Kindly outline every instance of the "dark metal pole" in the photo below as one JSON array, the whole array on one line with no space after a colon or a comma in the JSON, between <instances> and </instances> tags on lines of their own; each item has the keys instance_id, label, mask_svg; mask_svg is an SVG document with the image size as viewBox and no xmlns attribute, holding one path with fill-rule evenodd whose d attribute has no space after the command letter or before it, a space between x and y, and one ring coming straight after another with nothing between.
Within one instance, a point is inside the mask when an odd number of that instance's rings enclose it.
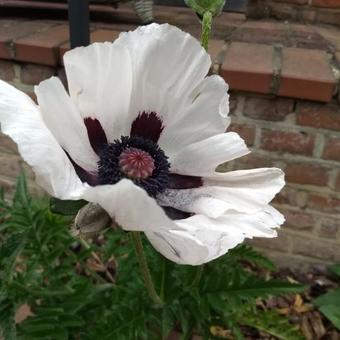
<instances>
[{"instance_id":1,"label":"dark metal pole","mask_svg":"<svg viewBox=\"0 0 340 340\"><path fill-rule=\"evenodd\" d=\"M70 33L70 39L71 49L79 46L85 46L90 43L89 16L89 0L68 0L68 10Z\"/></svg>"}]
</instances>

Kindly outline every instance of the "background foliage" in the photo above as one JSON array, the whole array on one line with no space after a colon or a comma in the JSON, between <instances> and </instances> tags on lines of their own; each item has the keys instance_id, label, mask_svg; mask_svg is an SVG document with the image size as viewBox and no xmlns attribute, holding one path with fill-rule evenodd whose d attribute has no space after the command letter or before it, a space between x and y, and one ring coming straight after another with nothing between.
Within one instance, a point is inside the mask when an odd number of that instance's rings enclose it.
<instances>
[{"instance_id":1,"label":"background foliage","mask_svg":"<svg viewBox=\"0 0 340 340\"><path fill-rule=\"evenodd\" d=\"M301 285L263 278L254 272L252 268L263 268L266 272L274 270L273 263L247 246L237 247L225 256L206 265L201 269L189 266L180 266L166 260L157 253L144 241L147 256L158 291L166 303L163 309L153 306L144 288L133 249L127 233L119 230L108 229L87 247L69 232L72 219L51 213L47 200L32 199L27 191L25 178L21 177L18 181L14 200L10 203L6 201L2 191L0 200L0 333L6 339L130 339L165 339L171 330L176 329L182 333L182 339L189 339L193 333L200 334L207 340L224 336L219 330L229 329L236 339L242 339L242 326L255 327L281 339L302 339L300 332L283 317L272 311L263 310L257 302L259 298L297 292L304 289ZM14 320L15 313L22 304L29 305L33 315L17 325ZM115 278L115 283L109 279L107 272Z\"/></svg>"}]
</instances>

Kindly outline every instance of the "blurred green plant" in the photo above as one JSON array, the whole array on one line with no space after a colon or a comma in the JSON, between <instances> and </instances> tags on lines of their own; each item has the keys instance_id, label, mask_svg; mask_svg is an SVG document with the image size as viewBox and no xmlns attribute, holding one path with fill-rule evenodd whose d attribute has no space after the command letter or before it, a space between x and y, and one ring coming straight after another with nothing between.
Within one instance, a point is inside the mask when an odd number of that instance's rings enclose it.
<instances>
[{"instance_id":1,"label":"blurred green plant","mask_svg":"<svg viewBox=\"0 0 340 340\"><path fill-rule=\"evenodd\" d=\"M334 326L340 331L340 286L339 287L331 291L324 294L313 300L314 305L316 305L320 311L327 319L331 321ZM328 268L331 274L338 280L340 284L340 264L335 264Z\"/></svg>"},{"instance_id":2,"label":"blurred green plant","mask_svg":"<svg viewBox=\"0 0 340 340\"><path fill-rule=\"evenodd\" d=\"M72 219L51 213L47 200L39 200L29 196L25 179L22 175L18 180L13 202L6 201L1 191L0 200L0 333L6 340L19 339L85 339L129 339L165 339L174 328L182 333L182 339L189 339L194 332L200 334L206 339L219 338L210 331L214 326L231 330L236 339L243 339L241 326L249 326L287 340L297 340L302 338L298 330L283 317L274 312L261 309L256 303L259 298L299 292L305 289L302 285L262 278L251 268L263 268L266 272L274 270L274 266L267 258L245 245L237 247L221 258L205 265L203 270L188 266L180 266L164 259L143 239L146 254L157 291L165 303L162 308L151 303L142 281L133 247L125 231L109 229L105 231L100 242L94 242L85 247L79 240L70 234L69 229ZM105 275L105 271L99 271L88 263L99 257L105 265L114 262L114 283ZM32 314L20 323L15 323L15 315L20 306L26 304L30 307Z\"/></svg>"}]
</instances>

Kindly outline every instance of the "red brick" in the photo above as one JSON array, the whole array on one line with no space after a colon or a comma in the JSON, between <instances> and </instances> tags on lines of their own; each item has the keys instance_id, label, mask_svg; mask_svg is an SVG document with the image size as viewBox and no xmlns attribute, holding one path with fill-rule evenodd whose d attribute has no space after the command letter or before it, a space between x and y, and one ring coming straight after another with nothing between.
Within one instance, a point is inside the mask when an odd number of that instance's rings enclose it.
<instances>
[{"instance_id":1,"label":"red brick","mask_svg":"<svg viewBox=\"0 0 340 340\"><path fill-rule=\"evenodd\" d=\"M325 159L331 160L338 161L340 162L340 138L329 138L326 143L323 153L322 158Z\"/></svg>"},{"instance_id":2,"label":"red brick","mask_svg":"<svg viewBox=\"0 0 340 340\"><path fill-rule=\"evenodd\" d=\"M320 240L303 237L296 236L291 239L293 247L293 253L296 254L303 255L308 257L312 257L325 260L334 261L339 261L340 259L339 245L333 243L327 242L321 242Z\"/></svg>"},{"instance_id":3,"label":"red brick","mask_svg":"<svg viewBox=\"0 0 340 340\"><path fill-rule=\"evenodd\" d=\"M267 44L274 44L274 43L286 45L289 43L286 26L281 23L263 22L259 21L259 27L247 27L247 22L235 31L232 35L232 40L242 42L248 43ZM280 24L283 26L282 28L278 25Z\"/></svg>"},{"instance_id":4,"label":"red brick","mask_svg":"<svg viewBox=\"0 0 340 340\"><path fill-rule=\"evenodd\" d=\"M234 161L234 168L237 169L249 169L265 167L273 167L274 165L274 161L268 157L260 155L258 155L253 152L249 154Z\"/></svg>"},{"instance_id":5,"label":"red brick","mask_svg":"<svg viewBox=\"0 0 340 340\"><path fill-rule=\"evenodd\" d=\"M2 153L4 154L0 154L0 165L1 163L0 171L0 175L14 178L20 175L22 169L21 162L21 158L17 155L12 154L8 154Z\"/></svg>"},{"instance_id":6,"label":"red brick","mask_svg":"<svg viewBox=\"0 0 340 340\"><path fill-rule=\"evenodd\" d=\"M338 219L324 218L323 217L320 223L320 227L318 235L321 237L335 239L340 229L340 220Z\"/></svg>"},{"instance_id":7,"label":"red brick","mask_svg":"<svg viewBox=\"0 0 340 340\"><path fill-rule=\"evenodd\" d=\"M326 52L317 50L290 48L284 48L282 52L282 61L281 82L278 94L284 96L299 98L309 99L327 102L331 100L336 83L334 75L330 66Z\"/></svg>"},{"instance_id":8,"label":"red brick","mask_svg":"<svg viewBox=\"0 0 340 340\"><path fill-rule=\"evenodd\" d=\"M26 84L34 85L38 84L42 81L54 75L55 75L55 70L53 67L41 65L31 64L24 64L21 68L21 72L20 77L22 82Z\"/></svg>"},{"instance_id":9,"label":"red brick","mask_svg":"<svg viewBox=\"0 0 340 340\"><path fill-rule=\"evenodd\" d=\"M290 248L291 242L291 238L286 234L285 234L281 231L279 231L278 237L272 239L260 238L256 238L250 241L249 240L249 244L256 247L263 248L276 251L288 252Z\"/></svg>"},{"instance_id":10,"label":"red brick","mask_svg":"<svg viewBox=\"0 0 340 340\"><path fill-rule=\"evenodd\" d=\"M63 84L66 89L68 88L67 78L66 74L65 69L60 67L57 71L57 75Z\"/></svg>"},{"instance_id":11,"label":"red brick","mask_svg":"<svg viewBox=\"0 0 340 340\"><path fill-rule=\"evenodd\" d=\"M340 10L333 10L325 9L323 10L319 10L317 13L317 21L322 23L340 26Z\"/></svg>"},{"instance_id":12,"label":"red brick","mask_svg":"<svg viewBox=\"0 0 340 340\"><path fill-rule=\"evenodd\" d=\"M16 55L16 59L21 61L53 66L58 64L59 60L59 46L69 39L69 27L66 25L58 25L47 30L47 31L35 33L15 40Z\"/></svg>"},{"instance_id":13,"label":"red brick","mask_svg":"<svg viewBox=\"0 0 340 340\"><path fill-rule=\"evenodd\" d=\"M280 210L284 215L286 219L284 226L285 227L295 230L302 231L312 231L314 227L315 221L315 220L311 214L300 212L288 210L284 210L280 209Z\"/></svg>"},{"instance_id":14,"label":"red brick","mask_svg":"<svg viewBox=\"0 0 340 340\"><path fill-rule=\"evenodd\" d=\"M273 1L278 2L289 3L299 5L307 4L308 2L308 0L275 0Z\"/></svg>"},{"instance_id":15,"label":"red brick","mask_svg":"<svg viewBox=\"0 0 340 340\"><path fill-rule=\"evenodd\" d=\"M329 196L322 196L315 194L310 194L308 200L307 207L310 209L320 211L325 213L334 214L338 214L340 211L340 198Z\"/></svg>"},{"instance_id":16,"label":"red brick","mask_svg":"<svg viewBox=\"0 0 340 340\"><path fill-rule=\"evenodd\" d=\"M312 155L314 147L314 136L308 135L302 133L288 132L277 131L267 130L263 130L262 133L261 144L263 149L274 151L288 152L294 154Z\"/></svg>"},{"instance_id":17,"label":"red brick","mask_svg":"<svg viewBox=\"0 0 340 340\"><path fill-rule=\"evenodd\" d=\"M333 8L340 8L340 1L338 0L312 0L312 6L320 7Z\"/></svg>"},{"instance_id":18,"label":"red brick","mask_svg":"<svg viewBox=\"0 0 340 340\"><path fill-rule=\"evenodd\" d=\"M312 185L322 186L326 186L328 182L329 178L329 169L316 165L309 164L303 163L292 163L288 164L285 170L286 178L287 181L293 183Z\"/></svg>"},{"instance_id":19,"label":"red brick","mask_svg":"<svg viewBox=\"0 0 340 340\"><path fill-rule=\"evenodd\" d=\"M30 21L30 22L17 19L13 20L1 20L0 27L0 58L9 59L13 58L15 54L11 43L14 39L36 32L45 28L51 27L50 23L35 21Z\"/></svg>"},{"instance_id":20,"label":"red brick","mask_svg":"<svg viewBox=\"0 0 340 340\"><path fill-rule=\"evenodd\" d=\"M340 171L338 171L337 178L336 179L336 183L335 187L337 191L340 191Z\"/></svg>"},{"instance_id":21,"label":"red brick","mask_svg":"<svg viewBox=\"0 0 340 340\"><path fill-rule=\"evenodd\" d=\"M218 61L219 63L223 62L221 60L217 60L219 55L222 50L225 43L223 40L218 40L214 39L209 41L208 53L210 54L212 62Z\"/></svg>"},{"instance_id":22,"label":"red brick","mask_svg":"<svg viewBox=\"0 0 340 340\"><path fill-rule=\"evenodd\" d=\"M11 61L0 60L0 77L2 80L9 81L13 80L15 78L14 63L10 62Z\"/></svg>"},{"instance_id":23,"label":"red brick","mask_svg":"<svg viewBox=\"0 0 340 340\"><path fill-rule=\"evenodd\" d=\"M294 101L290 99L276 98L248 97L245 102L244 115L252 118L259 119L275 121L283 121L287 115L293 111Z\"/></svg>"},{"instance_id":24,"label":"red brick","mask_svg":"<svg viewBox=\"0 0 340 340\"><path fill-rule=\"evenodd\" d=\"M308 198L309 198L307 192L305 191L294 188L289 187L287 184L275 198L273 202L273 203L290 205L294 207L304 208L307 206Z\"/></svg>"},{"instance_id":25,"label":"red brick","mask_svg":"<svg viewBox=\"0 0 340 340\"><path fill-rule=\"evenodd\" d=\"M105 42L107 41L112 42L117 39L121 31L109 29L98 29L90 33L90 39L91 43L98 42ZM60 46L59 53L59 58L62 64L63 55L69 50L70 50L70 44L71 43L67 42Z\"/></svg>"},{"instance_id":26,"label":"red brick","mask_svg":"<svg viewBox=\"0 0 340 340\"><path fill-rule=\"evenodd\" d=\"M270 89L273 71L272 57L273 51L273 47L266 45L252 44L237 42L233 42L227 50L226 57L222 65L221 75L222 75L230 85L231 89L249 91L261 93L269 93Z\"/></svg>"},{"instance_id":27,"label":"red brick","mask_svg":"<svg viewBox=\"0 0 340 340\"><path fill-rule=\"evenodd\" d=\"M96 42L105 42L107 41L112 42L117 39L119 35L122 32L118 31L105 29L99 29L92 32L90 37L91 43Z\"/></svg>"},{"instance_id":28,"label":"red brick","mask_svg":"<svg viewBox=\"0 0 340 340\"><path fill-rule=\"evenodd\" d=\"M299 103L297 109L297 124L311 127L328 129L333 130L340 130L340 106L331 104L327 105L322 105L314 103Z\"/></svg>"},{"instance_id":29,"label":"red brick","mask_svg":"<svg viewBox=\"0 0 340 340\"><path fill-rule=\"evenodd\" d=\"M256 127L245 124L242 124L232 123L228 129L228 131L230 131L237 132L245 141L248 146L252 146L254 144L255 134L255 128Z\"/></svg>"},{"instance_id":30,"label":"red brick","mask_svg":"<svg viewBox=\"0 0 340 340\"><path fill-rule=\"evenodd\" d=\"M9 137L8 136L1 133L0 134L0 152L13 153L18 153L16 143Z\"/></svg>"},{"instance_id":31,"label":"red brick","mask_svg":"<svg viewBox=\"0 0 340 340\"><path fill-rule=\"evenodd\" d=\"M284 3L277 3L269 2L268 4L267 2L268 8L268 10L271 16L277 19L282 20L290 20L288 19L296 20L298 11L295 7L290 4ZM261 6L263 6L262 4L261 2Z\"/></svg>"}]
</instances>

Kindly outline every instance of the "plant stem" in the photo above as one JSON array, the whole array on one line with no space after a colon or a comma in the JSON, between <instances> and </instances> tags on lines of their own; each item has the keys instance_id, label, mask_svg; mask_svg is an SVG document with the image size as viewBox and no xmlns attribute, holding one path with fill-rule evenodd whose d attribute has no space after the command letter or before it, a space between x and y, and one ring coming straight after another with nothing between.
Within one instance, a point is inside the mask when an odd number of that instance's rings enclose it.
<instances>
[{"instance_id":1,"label":"plant stem","mask_svg":"<svg viewBox=\"0 0 340 340\"><path fill-rule=\"evenodd\" d=\"M203 16L202 24L201 43L202 47L207 51L208 51L208 47L209 39L211 31L212 25L212 16L211 12L207 11L206 11Z\"/></svg>"},{"instance_id":2,"label":"plant stem","mask_svg":"<svg viewBox=\"0 0 340 340\"><path fill-rule=\"evenodd\" d=\"M158 295L155 289L147 262L144 251L140 234L140 232L132 231L130 234L133 242L138 262L139 262L140 269L146 288L149 295L153 302L157 305L161 306L164 304L160 297Z\"/></svg>"},{"instance_id":3,"label":"plant stem","mask_svg":"<svg viewBox=\"0 0 340 340\"><path fill-rule=\"evenodd\" d=\"M190 288L194 287L199 284L200 281L203 274L204 266L205 265L201 265L197 267L195 275L193 280L189 287Z\"/></svg>"}]
</instances>

